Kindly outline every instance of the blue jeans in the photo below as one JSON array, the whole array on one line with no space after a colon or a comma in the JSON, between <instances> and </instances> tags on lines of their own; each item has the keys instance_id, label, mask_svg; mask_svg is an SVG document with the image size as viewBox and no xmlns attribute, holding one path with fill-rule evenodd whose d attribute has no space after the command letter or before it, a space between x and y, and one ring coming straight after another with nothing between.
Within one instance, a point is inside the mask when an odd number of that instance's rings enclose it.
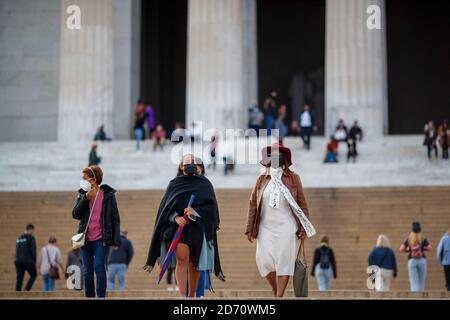
<instances>
[{"instance_id":1,"label":"blue jeans","mask_svg":"<svg viewBox=\"0 0 450 320\"><path fill-rule=\"evenodd\" d=\"M334 152L327 152L327 153L326 157L325 162L328 163L338 162L336 155Z\"/></svg>"},{"instance_id":2,"label":"blue jeans","mask_svg":"<svg viewBox=\"0 0 450 320\"><path fill-rule=\"evenodd\" d=\"M55 279L51 278L50 278L48 274L44 275L43 276L43 291L47 292L56 290L55 289Z\"/></svg>"},{"instance_id":3,"label":"blue jeans","mask_svg":"<svg viewBox=\"0 0 450 320\"><path fill-rule=\"evenodd\" d=\"M125 290L125 278L127 271L127 266L128 265L124 264L113 263L108 265L108 291L114 291L115 289L115 278L117 274L119 288L120 292Z\"/></svg>"},{"instance_id":4,"label":"blue jeans","mask_svg":"<svg viewBox=\"0 0 450 320\"><path fill-rule=\"evenodd\" d=\"M425 258L416 259L412 258L408 260L408 268L409 276L411 291L415 292L424 291L425 287L425 282L427 267L427 262Z\"/></svg>"},{"instance_id":5,"label":"blue jeans","mask_svg":"<svg viewBox=\"0 0 450 320\"><path fill-rule=\"evenodd\" d=\"M144 130L140 128L136 128L134 131L136 142L136 150L140 150L140 143L143 138L144 132Z\"/></svg>"},{"instance_id":6,"label":"blue jeans","mask_svg":"<svg viewBox=\"0 0 450 320\"><path fill-rule=\"evenodd\" d=\"M330 286L331 280L333 276L333 272L331 266L329 268L325 269L320 268L320 264L317 264L315 270L315 275L319 291L325 291L330 289Z\"/></svg>"},{"instance_id":7,"label":"blue jeans","mask_svg":"<svg viewBox=\"0 0 450 320\"><path fill-rule=\"evenodd\" d=\"M105 297L106 295L107 280L106 271L106 261L109 251L109 247L103 245L102 239L94 241L86 241L85 245L81 248L83 263L83 269L85 292L86 297L95 297L96 292L98 297ZM96 278L96 291L94 284L94 271Z\"/></svg>"}]
</instances>

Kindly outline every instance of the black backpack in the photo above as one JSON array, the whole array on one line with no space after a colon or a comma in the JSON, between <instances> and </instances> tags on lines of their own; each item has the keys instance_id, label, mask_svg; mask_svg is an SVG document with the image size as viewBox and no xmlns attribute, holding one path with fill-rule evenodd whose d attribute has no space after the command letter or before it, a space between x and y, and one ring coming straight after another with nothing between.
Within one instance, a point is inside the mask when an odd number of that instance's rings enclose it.
<instances>
[{"instance_id":1,"label":"black backpack","mask_svg":"<svg viewBox=\"0 0 450 320\"><path fill-rule=\"evenodd\" d=\"M320 254L319 264L321 269L328 269L330 266L329 252L329 248L321 248L320 250L321 256Z\"/></svg>"}]
</instances>

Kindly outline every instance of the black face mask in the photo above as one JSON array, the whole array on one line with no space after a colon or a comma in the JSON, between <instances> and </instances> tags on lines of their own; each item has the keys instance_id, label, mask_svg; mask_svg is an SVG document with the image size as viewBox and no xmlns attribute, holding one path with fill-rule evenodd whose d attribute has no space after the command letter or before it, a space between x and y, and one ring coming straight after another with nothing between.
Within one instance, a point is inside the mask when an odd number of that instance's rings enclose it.
<instances>
[{"instance_id":1,"label":"black face mask","mask_svg":"<svg viewBox=\"0 0 450 320\"><path fill-rule=\"evenodd\" d=\"M197 165L195 164L184 164L183 166L183 170L186 175L191 176L195 174L196 174L197 170Z\"/></svg>"}]
</instances>

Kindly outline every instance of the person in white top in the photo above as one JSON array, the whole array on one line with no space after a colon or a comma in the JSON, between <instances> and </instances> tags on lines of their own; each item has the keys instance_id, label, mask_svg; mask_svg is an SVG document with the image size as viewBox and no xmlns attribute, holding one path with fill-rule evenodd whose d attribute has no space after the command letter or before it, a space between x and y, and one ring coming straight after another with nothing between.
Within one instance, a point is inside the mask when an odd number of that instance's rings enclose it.
<instances>
[{"instance_id":1,"label":"person in white top","mask_svg":"<svg viewBox=\"0 0 450 320\"><path fill-rule=\"evenodd\" d=\"M57 241L55 236L50 236L49 239L48 244L42 248L39 256L38 263L37 262L39 274L43 276L43 291L55 291L55 275L51 273L51 268L54 267L58 268L58 272L59 274L59 268L63 269L61 250L55 245Z\"/></svg>"},{"instance_id":2,"label":"person in white top","mask_svg":"<svg viewBox=\"0 0 450 320\"><path fill-rule=\"evenodd\" d=\"M304 104L304 111L301 113L300 118L300 127L301 129L300 134L306 149L309 150L311 146L311 136L314 129L315 129L314 124L314 120L308 104Z\"/></svg>"}]
</instances>

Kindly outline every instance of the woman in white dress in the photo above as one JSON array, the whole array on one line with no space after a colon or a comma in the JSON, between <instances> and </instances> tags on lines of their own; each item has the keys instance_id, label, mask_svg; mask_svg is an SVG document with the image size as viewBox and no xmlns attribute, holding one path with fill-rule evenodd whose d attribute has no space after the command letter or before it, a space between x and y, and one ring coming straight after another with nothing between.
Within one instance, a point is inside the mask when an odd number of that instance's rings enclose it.
<instances>
[{"instance_id":1,"label":"woman in white dress","mask_svg":"<svg viewBox=\"0 0 450 320\"><path fill-rule=\"evenodd\" d=\"M294 274L295 261L301 240L313 235L315 231L308 219L309 213L300 178L297 174L288 168L292 165L291 158L291 153L289 149L280 144L275 144L271 147L263 148L263 159L260 163L266 167L266 172L259 176L251 195L246 230L245 234L250 242L256 239L257 244L256 253L256 263L261 276L266 278L272 289L275 297L283 297L290 276Z\"/></svg>"}]
</instances>

